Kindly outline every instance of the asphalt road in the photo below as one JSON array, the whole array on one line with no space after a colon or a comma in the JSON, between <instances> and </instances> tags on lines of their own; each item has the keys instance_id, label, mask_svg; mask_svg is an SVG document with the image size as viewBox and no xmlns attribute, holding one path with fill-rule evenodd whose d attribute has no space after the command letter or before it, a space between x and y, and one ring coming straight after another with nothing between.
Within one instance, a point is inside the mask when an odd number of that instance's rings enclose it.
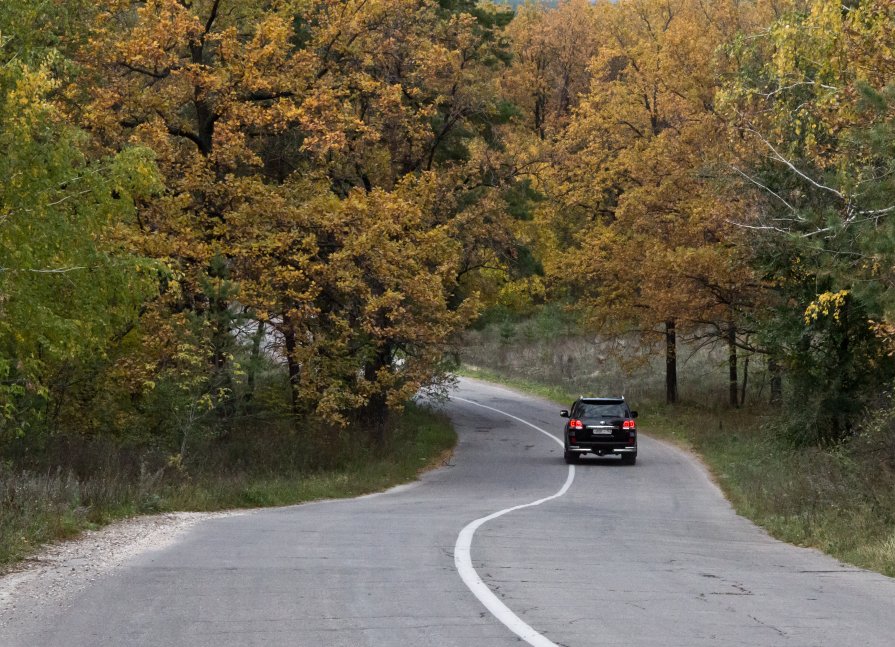
<instances>
[{"instance_id":1,"label":"asphalt road","mask_svg":"<svg viewBox=\"0 0 895 647\"><path fill-rule=\"evenodd\" d=\"M819 553L776 542L734 512L692 458L669 446L642 436L637 466L623 467L609 459L586 461L572 470L563 463L560 445L530 424L556 434L562 424L555 406L490 385L463 380L455 400L446 406L461 436L452 465L426 475L420 483L381 495L255 512L201 523L170 548L138 556L125 567L97 580L64 608L37 614L24 612L0 631L1 647L188 646L192 647L297 646L467 647L525 645L518 632L532 645L717 646L892 646L895 642L895 580L842 564ZM539 501L538 505L511 510L471 528L469 524L495 513ZM470 557L465 575L462 533L465 527ZM511 414L513 418L473 402Z\"/></svg>"}]
</instances>

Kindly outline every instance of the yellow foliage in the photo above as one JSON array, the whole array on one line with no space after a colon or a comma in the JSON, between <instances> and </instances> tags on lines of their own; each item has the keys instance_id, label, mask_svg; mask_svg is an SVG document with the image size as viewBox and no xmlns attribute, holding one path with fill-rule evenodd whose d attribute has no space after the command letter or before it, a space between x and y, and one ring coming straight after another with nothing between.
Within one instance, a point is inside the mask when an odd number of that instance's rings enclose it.
<instances>
[{"instance_id":1,"label":"yellow foliage","mask_svg":"<svg viewBox=\"0 0 895 647\"><path fill-rule=\"evenodd\" d=\"M822 317L826 317L832 314L833 320L839 322L842 309L845 305L849 290L841 290L834 293L829 291L818 295L816 299L809 304L804 313L804 319L806 324L810 324L815 322Z\"/></svg>"},{"instance_id":2,"label":"yellow foliage","mask_svg":"<svg viewBox=\"0 0 895 647\"><path fill-rule=\"evenodd\" d=\"M745 219L753 207L737 182L731 182L726 162L730 157L727 124L714 109L720 86L718 49L756 17L755 9L732 0L707 4L696 0L630 0L617 3L597 3L590 28L597 47L588 67L591 83L565 128L556 134L551 153L553 164L538 174L545 194L555 198L541 205L536 219L548 230L542 241L545 267L554 284L567 291L596 326L612 321L647 331L667 321L700 323L731 319L738 308L757 300L759 281L751 276L746 250L737 245L743 234L733 223Z\"/></svg>"},{"instance_id":3,"label":"yellow foliage","mask_svg":"<svg viewBox=\"0 0 895 647\"><path fill-rule=\"evenodd\" d=\"M139 227L125 239L139 253L164 260L169 270L161 307L198 311L211 319L227 314L231 298L276 336L289 368L294 395L327 419L345 422L344 412L382 398L397 404L430 380L451 336L478 314L478 295L460 296L459 278L497 255L496 246L510 237L494 190L467 188L491 166L492 145L474 133L499 102L499 85L490 50L500 43L469 13L444 13L435 2L412 0L324 0L320 2L228 3L226 12L215 2L121 1L108 3L84 55L96 79L82 117L114 149L136 141L152 149L168 183L166 195L141 209ZM211 274L213 264L224 264L226 277ZM172 362L183 366L186 358L173 353ZM207 334L225 336L229 332L211 328ZM177 349L176 337L161 335Z\"/></svg>"}]
</instances>

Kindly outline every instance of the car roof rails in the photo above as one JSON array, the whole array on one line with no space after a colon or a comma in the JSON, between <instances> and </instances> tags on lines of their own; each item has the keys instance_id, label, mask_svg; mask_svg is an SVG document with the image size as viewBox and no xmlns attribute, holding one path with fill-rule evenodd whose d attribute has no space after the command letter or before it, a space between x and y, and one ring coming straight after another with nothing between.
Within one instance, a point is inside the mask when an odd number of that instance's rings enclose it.
<instances>
[{"instance_id":1,"label":"car roof rails","mask_svg":"<svg viewBox=\"0 0 895 647\"><path fill-rule=\"evenodd\" d=\"M581 395L578 400L620 400L625 401L625 396L585 396Z\"/></svg>"}]
</instances>

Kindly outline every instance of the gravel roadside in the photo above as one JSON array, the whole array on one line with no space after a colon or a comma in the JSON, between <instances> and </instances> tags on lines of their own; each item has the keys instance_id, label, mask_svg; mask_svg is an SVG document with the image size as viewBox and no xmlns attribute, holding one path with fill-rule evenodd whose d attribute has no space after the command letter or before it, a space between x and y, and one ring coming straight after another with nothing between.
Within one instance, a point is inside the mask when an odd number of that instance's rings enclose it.
<instances>
[{"instance_id":1,"label":"gravel roadside","mask_svg":"<svg viewBox=\"0 0 895 647\"><path fill-rule=\"evenodd\" d=\"M10 572L0 575L0 627L6 626L14 619L42 617L65 607L75 594L87 586L97 578L118 568L131 558L143 553L168 547L193 526L205 520L249 513L249 511L229 511L217 513L170 513L139 517L115 523L96 531L87 531L75 539L50 545L34 556L16 565Z\"/></svg>"}]
</instances>

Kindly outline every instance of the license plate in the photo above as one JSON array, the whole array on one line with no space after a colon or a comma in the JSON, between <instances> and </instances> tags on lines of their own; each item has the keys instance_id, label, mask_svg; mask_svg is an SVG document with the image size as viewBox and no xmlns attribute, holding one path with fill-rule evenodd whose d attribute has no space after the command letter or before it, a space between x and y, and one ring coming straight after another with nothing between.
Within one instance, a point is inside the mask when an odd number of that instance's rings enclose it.
<instances>
[{"instance_id":1,"label":"license plate","mask_svg":"<svg viewBox=\"0 0 895 647\"><path fill-rule=\"evenodd\" d=\"M610 435L612 434L612 430L610 429L596 429L591 432L595 435Z\"/></svg>"}]
</instances>

